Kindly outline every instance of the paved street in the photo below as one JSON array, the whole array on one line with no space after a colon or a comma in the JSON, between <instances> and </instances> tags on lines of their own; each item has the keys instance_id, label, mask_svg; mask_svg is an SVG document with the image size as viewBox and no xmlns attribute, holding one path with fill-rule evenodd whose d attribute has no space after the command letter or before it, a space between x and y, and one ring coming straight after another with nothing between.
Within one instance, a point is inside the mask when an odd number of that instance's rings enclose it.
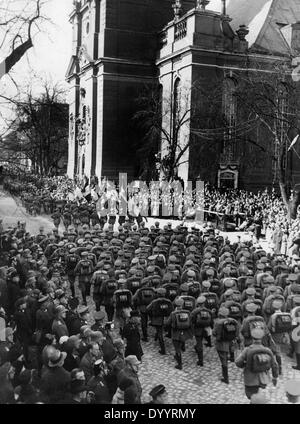
<instances>
[{"instance_id":1,"label":"paved street","mask_svg":"<svg viewBox=\"0 0 300 424\"><path fill-rule=\"evenodd\" d=\"M140 370L140 376L143 387L144 401L148 401L150 396L146 395L154 385L162 383L167 387L170 403L185 404L195 403L200 404L210 403L215 404L237 404L249 403L244 393L242 373L232 362L229 366L229 376L230 386L220 382L221 369L217 354L214 348L205 348L204 357L205 367L201 368L196 365L197 357L193 347L195 343L191 340L186 343L186 351L183 355L183 371L175 370L174 350L171 341L166 338L166 345L167 355L163 356L159 355L158 342L154 342L154 333L151 327L149 343L142 342L144 353L143 360ZM46 231L52 230L53 225L49 217L32 217L25 212L24 208L8 195L0 191L0 216L3 220L5 227L15 224L19 220L26 220L28 232L36 233L40 225L44 225ZM294 362L283 353L283 376L279 377L277 389L270 385L266 390L267 395L271 402L277 404L286 403L284 391L284 382L291 378L300 378L300 371L296 371L291 368ZM237 233L229 233L231 239L236 237ZM152 225L151 218L148 223ZM93 305L89 302L92 310Z\"/></svg>"}]
</instances>

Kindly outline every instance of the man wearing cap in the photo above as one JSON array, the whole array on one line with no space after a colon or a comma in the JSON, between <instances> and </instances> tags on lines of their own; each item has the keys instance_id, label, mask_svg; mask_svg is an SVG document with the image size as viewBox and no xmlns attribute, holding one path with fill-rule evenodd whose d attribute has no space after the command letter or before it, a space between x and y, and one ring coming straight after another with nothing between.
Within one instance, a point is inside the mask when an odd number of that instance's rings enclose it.
<instances>
[{"instance_id":1,"label":"man wearing cap","mask_svg":"<svg viewBox=\"0 0 300 424\"><path fill-rule=\"evenodd\" d=\"M210 339L213 326L213 320L211 311L205 307L206 298L203 296L199 296L196 301L196 307L191 313L191 319L192 329L195 337L196 343L195 348L196 354L197 352L198 360L197 365L203 366L203 337L211 341Z\"/></svg>"},{"instance_id":2,"label":"man wearing cap","mask_svg":"<svg viewBox=\"0 0 300 424\"><path fill-rule=\"evenodd\" d=\"M75 272L76 267L80 260L80 256L76 253L76 249L75 248L71 248L65 259L65 270L68 277L69 283L70 281L70 286L71 292L73 297L75 297Z\"/></svg>"},{"instance_id":3,"label":"man wearing cap","mask_svg":"<svg viewBox=\"0 0 300 424\"><path fill-rule=\"evenodd\" d=\"M182 370L182 352L185 347L185 341L193 337L192 332L190 316L190 311L183 309L184 303L183 299L178 298L174 301L176 309L172 312L167 320L166 325L171 327L171 336L173 344L175 351L175 359L177 362L176 369Z\"/></svg>"},{"instance_id":4,"label":"man wearing cap","mask_svg":"<svg viewBox=\"0 0 300 424\"><path fill-rule=\"evenodd\" d=\"M78 278L79 286L82 296L84 305L87 305L87 301L85 297L90 296L91 280L93 273L93 266L92 262L88 258L87 260L88 253L89 252L85 251L81 253L81 259L76 266L74 273L77 277Z\"/></svg>"},{"instance_id":5,"label":"man wearing cap","mask_svg":"<svg viewBox=\"0 0 300 424\"><path fill-rule=\"evenodd\" d=\"M126 346L125 355L127 356L131 355L135 355L140 362L143 355L143 352L140 341L141 340L139 327L140 319L140 315L138 311L131 311L130 317L121 332L121 336L126 339Z\"/></svg>"},{"instance_id":6,"label":"man wearing cap","mask_svg":"<svg viewBox=\"0 0 300 424\"><path fill-rule=\"evenodd\" d=\"M92 377L94 364L97 360L101 358L102 354L101 350L100 352L99 344L95 342L92 342L87 345L87 351L82 358L80 362L80 367L84 372L86 380L87 382Z\"/></svg>"},{"instance_id":7,"label":"man wearing cap","mask_svg":"<svg viewBox=\"0 0 300 424\"><path fill-rule=\"evenodd\" d=\"M258 326L251 330L251 335L253 342L250 346L246 347L237 358L235 362L238 367L244 369L244 380L246 397L247 396L249 400L253 394L258 393L260 388L265 388L269 382L270 379L269 374L269 370L272 369L273 385L277 386L278 370L278 365L274 356L271 350L262 344L262 340L264 336L264 329Z\"/></svg>"},{"instance_id":8,"label":"man wearing cap","mask_svg":"<svg viewBox=\"0 0 300 424\"><path fill-rule=\"evenodd\" d=\"M152 400L147 404L166 404L167 402L167 392L165 387L163 384L159 384L152 389L149 394L152 398Z\"/></svg>"},{"instance_id":9,"label":"man wearing cap","mask_svg":"<svg viewBox=\"0 0 300 424\"><path fill-rule=\"evenodd\" d=\"M65 352L61 352L54 348L51 352L47 367L42 374L41 381L41 391L43 395L45 395L48 400L48 403L56 403L60 400L64 398L65 394L68 390L68 387L71 380L70 373L63 368L64 361L67 355Z\"/></svg>"},{"instance_id":10,"label":"man wearing cap","mask_svg":"<svg viewBox=\"0 0 300 424\"><path fill-rule=\"evenodd\" d=\"M63 305L59 305L55 308L54 313L54 319L52 325L52 335L53 333L56 337L58 341L62 336L69 336L69 332L67 326L65 322L66 314L66 309Z\"/></svg>"},{"instance_id":11,"label":"man wearing cap","mask_svg":"<svg viewBox=\"0 0 300 424\"><path fill-rule=\"evenodd\" d=\"M142 387L138 377L138 373L140 362L134 355L130 355L125 358L125 366L120 372L118 377L119 385L122 383L122 380L129 379L132 381L132 390L130 396L127 400L127 403L134 404L141 404Z\"/></svg>"},{"instance_id":12,"label":"man wearing cap","mask_svg":"<svg viewBox=\"0 0 300 424\"><path fill-rule=\"evenodd\" d=\"M94 331L101 331L104 335L105 331L104 326L104 322L106 315L104 311L100 310L101 311L96 311L94 314L94 318L95 322L92 326L91 329Z\"/></svg>"},{"instance_id":13,"label":"man wearing cap","mask_svg":"<svg viewBox=\"0 0 300 424\"><path fill-rule=\"evenodd\" d=\"M218 317L214 324L213 334L216 338L216 349L218 353L220 360L222 368L222 377L221 381L229 385L228 370L228 357L233 355L235 347L234 341L240 342L239 327L238 322L232 318L229 318L229 309L225 307L221 307L218 312Z\"/></svg>"},{"instance_id":14,"label":"man wearing cap","mask_svg":"<svg viewBox=\"0 0 300 424\"><path fill-rule=\"evenodd\" d=\"M157 289L156 288L157 298L158 299L154 299L147 307L147 313L150 317L151 323L150 325L154 327L156 331L155 340L159 341L160 348L159 352L162 356L166 353L165 349L165 345L164 341L163 334L164 323L167 317L169 317L173 309L172 302L166 298L166 289L161 287Z\"/></svg>"},{"instance_id":15,"label":"man wearing cap","mask_svg":"<svg viewBox=\"0 0 300 424\"><path fill-rule=\"evenodd\" d=\"M94 393L93 399L90 403L99 404L107 404L111 403L112 398L109 391L106 379L108 371L107 367L105 363L102 359L98 359L94 364L94 374L87 383L88 390Z\"/></svg>"}]
</instances>

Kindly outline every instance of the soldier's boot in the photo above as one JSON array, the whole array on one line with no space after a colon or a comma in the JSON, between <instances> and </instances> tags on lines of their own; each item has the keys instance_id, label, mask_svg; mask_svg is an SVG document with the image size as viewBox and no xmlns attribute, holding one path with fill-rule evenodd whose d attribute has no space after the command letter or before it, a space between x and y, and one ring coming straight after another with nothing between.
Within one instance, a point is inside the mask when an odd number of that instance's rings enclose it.
<instances>
[{"instance_id":1,"label":"soldier's boot","mask_svg":"<svg viewBox=\"0 0 300 424\"><path fill-rule=\"evenodd\" d=\"M148 342L148 339L147 328L145 329L143 329L143 336L142 341L147 342Z\"/></svg>"},{"instance_id":2,"label":"soldier's boot","mask_svg":"<svg viewBox=\"0 0 300 424\"><path fill-rule=\"evenodd\" d=\"M212 347L211 338L211 336L207 336L206 342L207 340L206 345L208 347Z\"/></svg>"},{"instance_id":3,"label":"soldier's boot","mask_svg":"<svg viewBox=\"0 0 300 424\"><path fill-rule=\"evenodd\" d=\"M83 299L83 305L87 306L87 302L86 295L82 295Z\"/></svg>"},{"instance_id":4,"label":"soldier's boot","mask_svg":"<svg viewBox=\"0 0 300 424\"><path fill-rule=\"evenodd\" d=\"M166 354L165 345L163 340L159 340L160 348L159 352L161 355L165 355Z\"/></svg>"},{"instance_id":5,"label":"soldier's boot","mask_svg":"<svg viewBox=\"0 0 300 424\"><path fill-rule=\"evenodd\" d=\"M177 365L174 367L177 369L182 370L182 358L181 354L176 354Z\"/></svg>"},{"instance_id":6,"label":"soldier's boot","mask_svg":"<svg viewBox=\"0 0 300 424\"><path fill-rule=\"evenodd\" d=\"M296 354L296 360L297 364L296 366L292 366L292 368L296 370L300 370L300 354Z\"/></svg>"},{"instance_id":7,"label":"soldier's boot","mask_svg":"<svg viewBox=\"0 0 300 424\"><path fill-rule=\"evenodd\" d=\"M221 381L227 384L229 384L228 371L228 367L226 366L222 366L222 371L223 379L222 377Z\"/></svg>"},{"instance_id":8,"label":"soldier's boot","mask_svg":"<svg viewBox=\"0 0 300 424\"><path fill-rule=\"evenodd\" d=\"M158 339L158 332L156 331L154 340L157 341Z\"/></svg>"},{"instance_id":9,"label":"soldier's boot","mask_svg":"<svg viewBox=\"0 0 300 424\"><path fill-rule=\"evenodd\" d=\"M293 358L294 356L294 352L295 352L294 348L294 344L292 342L290 345L290 349L288 353L287 354L288 357Z\"/></svg>"},{"instance_id":10,"label":"soldier's boot","mask_svg":"<svg viewBox=\"0 0 300 424\"><path fill-rule=\"evenodd\" d=\"M279 369L278 371L279 375L282 375L282 362L281 357L280 355L276 355L276 360L278 364Z\"/></svg>"},{"instance_id":11,"label":"soldier's boot","mask_svg":"<svg viewBox=\"0 0 300 424\"><path fill-rule=\"evenodd\" d=\"M230 352L230 362L235 362L234 352Z\"/></svg>"},{"instance_id":12,"label":"soldier's boot","mask_svg":"<svg viewBox=\"0 0 300 424\"><path fill-rule=\"evenodd\" d=\"M72 297L75 297L75 287L72 285L71 284L70 288L72 295Z\"/></svg>"},{"instance_id":13,"label":"soldier's boot","mask_svg":"<svg viewBox=\"0 0 300 424\"><path fill-rule=\"evenodd\" d=\"M184 353L186 349L185 348L185 344L183 341L181 348L181 349Z\"/></svg>"},{"instance_id":14,"label":"soldier's boot","mask_svg":"<svg viewBox=\"0 0 300 424\"><path fill-rule=\"evenodd\" d=\"M197 352L198 358L197 366L198 365L199 366L203 366L203 352Z\"/></svg>"}]
</instances>

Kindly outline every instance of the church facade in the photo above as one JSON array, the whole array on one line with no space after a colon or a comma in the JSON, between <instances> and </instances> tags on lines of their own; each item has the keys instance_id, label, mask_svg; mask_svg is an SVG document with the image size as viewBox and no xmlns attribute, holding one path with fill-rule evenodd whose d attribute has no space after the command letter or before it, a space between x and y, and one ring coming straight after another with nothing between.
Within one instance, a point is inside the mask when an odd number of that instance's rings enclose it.
<instances>
[{"instance_id":1,"label":"church facade","mask_svg":"<svg viewBox=\"0 0 300 424\"><path fill-rule=\"evenodd\" d=\"M217 12L209 9L209 0L83 0L74 2L74 10L69 18L73 28L73 53L67 73L67 80L70 84L70 119L68 173L70 177L88 175L118 180L119 172L127 172L128 180L140 178L143 164L137 154L137 147L141 133L135 129L133 118L138 109L137 99L142 90L150 84L159 84L162 91L162 99L169 98L170 102L162 100L163 129L171 132L175 113L171 110L178 96L198 83L208 84L216 77L224 80L224 113L234 125L236 111L232 94L240 72L245 72L259 62L272 68L272 63L289 61L292 56L297 56L297 50L300 46L300 8L298 0L290 0L287 5L279 0L268 1L264 0L220 0L221 9ZM181 128L179 146L184 152L176 173L185 181L189 179L202 179L214 185L236 188L256 189L270 186L274 178L274 165L270 159L262 156L250 161L249 147L239 143L232 134L224 134L224 142L216 160L214 151L205 154L206 148L201 150L198 143L185 147L194 130L190 120L186 118L186 124ZM300 181L300 159L290 151L289 165L291 169L293 184ZM189 95L187 110L192 110L197 99ZM163 157L166 153L167 147L162 139L159 153ZM266 135L257 131L256 136L262 138Z\"/></svg>"}]
</instances>

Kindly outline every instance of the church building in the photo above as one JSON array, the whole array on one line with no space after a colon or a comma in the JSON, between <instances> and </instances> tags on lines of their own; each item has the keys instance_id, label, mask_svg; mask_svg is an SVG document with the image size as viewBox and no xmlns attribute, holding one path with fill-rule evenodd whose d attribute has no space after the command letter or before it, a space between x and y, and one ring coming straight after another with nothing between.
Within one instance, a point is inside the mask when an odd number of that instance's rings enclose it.
<instances>
[{"instance_id":1,"label":"church building","mask_svg":"<svg viewBox=\"0 0 300 424\"><path fill-rule=\"evenodd\" d=\"M141 177L144 166L136 151L142 135L135 127L133 118L138 109L137 98L146 87L155 84L160 86L162 94L162 127L167 131L173 132L176 104L182 102L183 92L200 83L208 86L215 77L222 80L224 113L233 128L236 121L237 107L233 95L240 73L244 73L258 63L271 69L274 62L290 62L293 57L300 56L300 4L298 0L178 0L74 0L74 9L69 19L73 27L73 51L66 77L70 85L70 117L68 175L72 178L76 176L95 176L117 180L120 172L127 173L129 181ZM218 186L251 189L261 189L271 185L274 180L274 161L254 151L252 147L238 141L233 131L224 133L222 148L217 157L211 148L200 148L201 140L190 145L184 145L195 133L187 114L186 124L181 128L179 146L182 150L182 159L175 173L185 181L201 179ZM295 150L290 151L288 163L293 183L300 182L300 149L296 143ZM167 148L162 139L158 153L162 157L166 154ZM191 94L188 100L189 104L187 110L192 110L196 101ZM258 130L254 134L259 139L267 136Z\"/></svg>"}]
</instances>

